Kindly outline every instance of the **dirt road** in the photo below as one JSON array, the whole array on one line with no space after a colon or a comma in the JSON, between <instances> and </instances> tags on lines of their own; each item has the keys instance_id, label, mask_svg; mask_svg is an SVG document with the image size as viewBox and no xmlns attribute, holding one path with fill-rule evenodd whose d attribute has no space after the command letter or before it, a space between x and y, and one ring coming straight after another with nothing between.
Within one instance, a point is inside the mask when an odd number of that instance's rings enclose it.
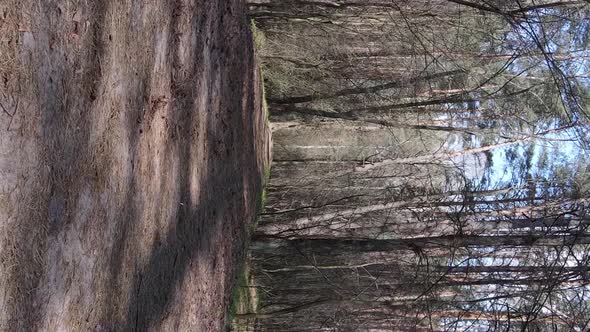
<instances>
[{"instance_id":1,"label":"dirt road","mask_svg":"<svg viewBox=\"0 0 590 332\"><path fill-rule=\"evenodd\" d=\"M266 120L262 114L257 67L243 1L230 0L126 1L65 1L0 0L0 281L0 330L87 331L154 330L221 331L236 262L243 245L246 224L255 217L264 165L268 157Z\"/></svg>"}]
</instances>

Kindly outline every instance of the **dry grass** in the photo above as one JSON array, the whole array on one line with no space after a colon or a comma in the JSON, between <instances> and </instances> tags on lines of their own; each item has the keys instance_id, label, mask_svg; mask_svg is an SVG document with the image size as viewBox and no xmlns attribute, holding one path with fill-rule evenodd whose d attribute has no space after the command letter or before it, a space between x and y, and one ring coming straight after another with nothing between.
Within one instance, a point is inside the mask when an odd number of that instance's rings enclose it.
<instances>
[{"instance_id":1,"label":"dry grass","mask_svg":"<svg viewBox=\"0 0 590 332\"><path fill-rule=\"evenodd\" d=\"M33 311L33 304L30 295L36 288L44 260L43 253L47 228L46 219L47 203L42 199L48 192L47 170L42 166L43 153L32 141L38 130L38 113L31 116L26 112L37 92L29 87L33 82L33 73L27 65L25 56L19 46L32 38L29 27L24 23L27 11L19 11L19 1L4 1L0 6L0 258L0 278L3 282L0 296L0 330L6 330L10 328L21 329L25 318Z\"/></svg>"}]
</instances>

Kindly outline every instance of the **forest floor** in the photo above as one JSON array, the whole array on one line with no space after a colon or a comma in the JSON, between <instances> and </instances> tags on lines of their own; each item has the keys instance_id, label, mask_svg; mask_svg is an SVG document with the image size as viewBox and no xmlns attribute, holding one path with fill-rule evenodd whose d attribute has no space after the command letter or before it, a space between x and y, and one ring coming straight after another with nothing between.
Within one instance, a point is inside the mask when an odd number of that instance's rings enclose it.
<instances>
[{"instance_id":1,"label":"forest floor","mask_svg":"<svg viewBox=\"0 0 590 332\"><path fill-rule=\"evenodd\" d=\"M147 330L220 331L225 326L232 288L244 253L248 228L260 210L264 172L270 161L270 134L261 96L261 79L244 1L187 0L168 2L91 1L87 2L55 1L47 2L7 0L0 4L0 177L0 280L0 330L63 330L110 331Z\"/></svg>"}]
</instances>

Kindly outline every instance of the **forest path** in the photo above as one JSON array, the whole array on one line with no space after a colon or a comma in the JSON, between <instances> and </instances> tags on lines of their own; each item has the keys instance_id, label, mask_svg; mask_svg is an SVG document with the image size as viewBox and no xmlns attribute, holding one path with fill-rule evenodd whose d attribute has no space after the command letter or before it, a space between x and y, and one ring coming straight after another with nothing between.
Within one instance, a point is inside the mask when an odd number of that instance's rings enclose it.
<instances>
[{"instance_id":1,"label":"forest path","mask_svg":"<svg viewBox=\"0 0 590 332\"><path fill-rule=\"evenodd\" d=\"M73 331L152 330L217 331L223 327L236 267L243 250L247 226L255 217L261 194L264 168L268 161L268 128L261 107L260 77L252 43L252 37L243 1L178 0L173 2L103 1L74 2L62 0L47 2L7 0L0 2L0 152L0 279L0 330L66 330Z\"/></svg>"}]
</instances>

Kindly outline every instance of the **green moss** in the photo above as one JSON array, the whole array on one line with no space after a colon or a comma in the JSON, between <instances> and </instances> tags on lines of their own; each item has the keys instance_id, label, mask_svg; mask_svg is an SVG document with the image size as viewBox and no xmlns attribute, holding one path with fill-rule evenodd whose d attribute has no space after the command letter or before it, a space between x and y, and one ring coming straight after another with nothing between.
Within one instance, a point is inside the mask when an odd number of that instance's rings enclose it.
<instances>
[{"instance_id":1,"label":"green moss","mask_svg":"<svg viewBox=\"0 0 590 332\"><path fill-rule=\"evenodd\" d=\"M250 308L250 298L248 294L248 287L249 269L246 263L244 262L241 267L237 276L237 279L232 290L232 299L230 307L230 315L235 316L235 314L240 312L244 308Z\"/></svg>"},{"instance_id":2,"label":"green moss","mask_svg":"<svg viewBox=\"0 0 590 332\"><path fill-rule=\"evenodd\" d=\"M256 295L250 287L251 283L250 266L249 268L248 260L244 260L237 276L236 281L232 289L231 302L229 310L229 317L228 321L231 325L231 331L248 331L253 329L249 326L252 322L236 319L236 314L243 313L255 312L258 306Z\"/></svg>"}]
</instances>

